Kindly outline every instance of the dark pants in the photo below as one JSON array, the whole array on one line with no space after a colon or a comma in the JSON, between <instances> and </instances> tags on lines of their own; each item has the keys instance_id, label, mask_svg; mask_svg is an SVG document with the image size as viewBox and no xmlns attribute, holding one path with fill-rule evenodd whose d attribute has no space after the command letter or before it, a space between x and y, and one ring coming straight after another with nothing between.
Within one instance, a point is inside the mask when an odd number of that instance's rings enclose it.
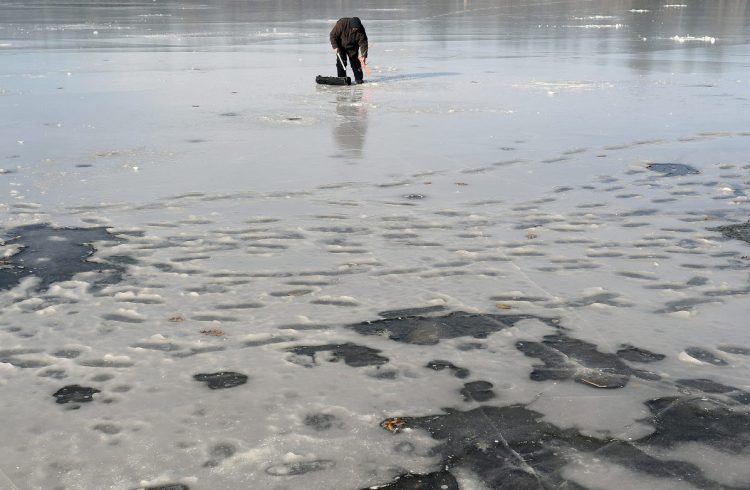
<instances>
[{"instance_id":1,"label":"dark pants","mask_svg":"<svg viewBox=\"0 0 750 490\"><path fill-rule=\"evenodd\" d=\"M363 71L358 56L358 48L350 51L345 51L340 48L339 51L340 56L345 66L342 66L338 55L336 58L337 76L342 77L346 76L347 57L354 73L355 81L360 82L363 80Z\"/></svg>"}]
</instances>

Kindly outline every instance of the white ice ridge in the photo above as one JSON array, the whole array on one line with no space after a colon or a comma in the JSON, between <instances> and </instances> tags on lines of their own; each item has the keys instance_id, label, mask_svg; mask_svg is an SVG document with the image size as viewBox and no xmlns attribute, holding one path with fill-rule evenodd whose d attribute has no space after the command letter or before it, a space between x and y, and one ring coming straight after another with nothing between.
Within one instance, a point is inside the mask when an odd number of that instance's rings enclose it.
<instances>
[{"instance_id":1,"label":"white ice ridge","mask_svg":"<svg viewBox=\"0 0 750 490\"><path fill-rule=\"evenodd\" d=\"M681 36L675 35L669 39L682 43L693 41L708 42L706 43L714 44L717 38L708 36L696 37L688 35L686 36Z\"/></svg>"},{"instance_id":2,"label":"white ice ridge","mask_svg":"<svg viewBox=\"0 0 750 490\"><path fill-rule=\"evenodd\" d=\"M594 20L611 19L615 18L614 16L610 15L589 15L591 16L578 17L574 17L575 20Z\"/></svg>"},{"instance_id":3,"label":"white ice ridge","mask_svg":"<svg viewBox=\"0 0 750 490\"><path fill-rule=\"evenodd\" d=\"M663 8L685 8L688 6L684 4L667 4L663 6L665 7Z\"/></svg>"},{"instance_id":4,"label":"white ice ridge","mask_svg":"<svg viewBox=\"0 0 750 490\"><path fill-rule=\"evenodd\" d=\"M629 12L634 13L647 13L651 11L647 9L646 9L630 9Z\"/></svg>"}]
</instances>

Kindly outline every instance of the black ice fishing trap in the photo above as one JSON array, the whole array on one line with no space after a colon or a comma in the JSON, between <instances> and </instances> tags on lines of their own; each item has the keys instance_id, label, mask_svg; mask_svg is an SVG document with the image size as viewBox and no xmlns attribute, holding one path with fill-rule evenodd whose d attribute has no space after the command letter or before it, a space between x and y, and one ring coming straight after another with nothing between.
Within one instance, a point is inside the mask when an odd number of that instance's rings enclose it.
<instances>
[{"instance_id":1,"label":"black ice fishing trap","mask_svg":"<svg viewBox=\"0 0 750 490\"><path fill-rule=\"evenodd\" d=\"M316 78L316 84L335 85L351 85L351 78L347 76L341 77L329 77L318 75ZM346 70L346 66L343 61L339 53L337 52L337 56L344 70Z\"/></svg>"},{"instance_id":2,"label":"black ice fishing trap","mask_svg":"<svg viewBox=\"0 0 750 490\"><path fill-rule=\"evenodd\" d=\"M316 83L320 84L331 85L351 85L351 78L347 76L345 77L330 77L318 75L316 78Z\"/></svg>"}]
</instances>

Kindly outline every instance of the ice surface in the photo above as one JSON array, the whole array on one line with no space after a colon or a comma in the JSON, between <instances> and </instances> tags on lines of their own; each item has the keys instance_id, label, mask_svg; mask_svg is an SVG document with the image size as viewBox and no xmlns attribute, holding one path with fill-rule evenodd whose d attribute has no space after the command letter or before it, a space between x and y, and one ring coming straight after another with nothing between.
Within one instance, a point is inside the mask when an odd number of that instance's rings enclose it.
<instances>
[{"instance_id":1,"label":"ice surface","mask_svg":"<svg viewBox=\"0 0 750 490\"><path fill-rule=\"evenodd\" d=\"M399 1L309 2L254 1L64 2L0 0L0 185L3 189L0 255L0 489L262 489L748 488L750 336L747 329L750 77L747 68L750 16L745 2L527 1ZM359 14L371 40L368 83L351 87L316 86L315 75L335 75L327 34L337 17Z\"/></svg>"}]
</instances>

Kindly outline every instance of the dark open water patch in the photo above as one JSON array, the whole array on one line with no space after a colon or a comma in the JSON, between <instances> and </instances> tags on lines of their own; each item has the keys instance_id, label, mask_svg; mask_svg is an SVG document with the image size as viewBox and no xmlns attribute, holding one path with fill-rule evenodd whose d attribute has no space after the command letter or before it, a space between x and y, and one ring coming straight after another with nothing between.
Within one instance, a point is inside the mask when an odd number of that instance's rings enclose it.
<instances>
[{"instance_id":1,"label":"dark open water patch","mask_svg":"<svg viewBox=\"0 0 750 490\"><path fill-rule=\"evenodd\" d=\"M699 488L734 488L709 480L696 465L684 461L660 459L649 454L648 446L671 447L682 442L691 441L710 445L724 452L738 454L750 445L750 417L747 413L734 412L715 401L690 397L674 397L652 400L646 403L653 415L646 420L656 428L653 434L634 442L588 436L573 429L561 429L543 420L543 415L522 405L500 407L484 406L468 411L444 409L444 413L421 417L398 417L404 428L423 429L441 443L430 451L440 458L440 472L427 475L405 475L386 485L373 488L404 489L425 489L440 488L444 484L449 488L458 488L450 473L455 470L470 471L490 489L583 489L586 488L566 478L563 468L587 454L652 477L685 481ZM430 484L416 484L419 477ZM429 486L434 481L446 482L436 486Z\"/></svg>"},{"instance_id":2,"label":"dark open water patch","mask_svg":"<svg viewBox=\"0 0 750 490\"><path fill-rule=\"evenodd\" d=\"M71 280L76 274L86 272L98 272L102 274L93 281L97 285L112 284L120 281L125 269L119 262L94 263L87 260L96 252L92 242L102 241L111 242L121 242L121 239L107 232L105 227L85 228L55 228L48 224L35 224L3 230L2 234L6 239L4 244L21 246L21 250L16 254L4 259L0 268L0 290L13 288L26 276L37 276L40 280L39 289L45 289L55 282Z\"/></svg>"},{"instance_id":3,"label":"dark open water patch","mask_svg":"<svg viewBox=\"0 0 750 490\"><path fill-rule=\"evenodd\" d=\"M633 369L615 354L600 352L594 344L560 334L546 335L541 342L523 341L516 342L516 347L527 356L540 359L544 365L535 365L529 379L537 381L573 379L577 382L596 388L624 388L632 376L648 379L659 379L658 375L645 371ZM625 351L632 358L643 358L646 352L651 355L647 357L656 357L660 355L630 346Z\"/></svg>"},{"instance_id":4,"label":"dark open water patch","mask_svg":"<svg viewBox=\"0 0 750 490\"><path fill-rule=\"evenodd\" d=\"M343 359L346 364L351 367L378 366L385 364L390 360L388 358L378 354L382 351L351 343L344 344L332 344L312 346L299 346L288 348L287 351L300 356L310 356L314 365L316 362L316 354L322 352L330 352L328 359L331 362L337 362Z\"/></svg>"},{"instance_id":5,"label":"dark open water patch","mask_svg":"<svg viewBox=\"0 0 750 490\"><path fill-rule=\"evenodd\" d=\"M523 320L533 319L541 321L546 324L557 327L557 320L533 315L522 314L514 315L476 314L457 311L441 316L432 317L416 316L404 316L364 322L347 326L362 335L386 335L393 341L422 345L435 345L442 339L448 339L466 336L477 338L486 338L491 334L510 327Z\"/></svg>"}]
</instances>

